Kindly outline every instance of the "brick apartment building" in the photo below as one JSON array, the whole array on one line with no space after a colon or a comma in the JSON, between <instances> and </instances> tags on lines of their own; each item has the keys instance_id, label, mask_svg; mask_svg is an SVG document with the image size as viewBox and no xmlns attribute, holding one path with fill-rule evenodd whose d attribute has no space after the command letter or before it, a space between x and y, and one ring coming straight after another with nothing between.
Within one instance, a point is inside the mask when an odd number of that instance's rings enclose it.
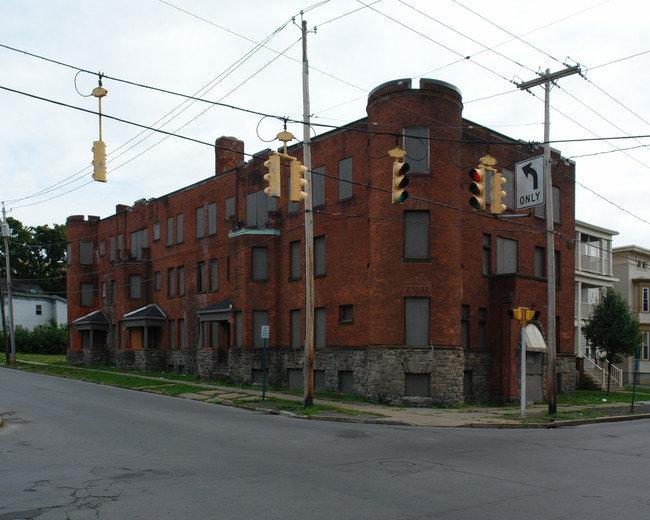
<instances>
[{"instance_id":1,"label":"brick apartment building","mask_svg":"<svg viewBox=\"0 0 650 520\"><path fill-rule=\"evenodd\" d=\"M316 137L311 147L313 179L311 193L314 212L315 328L315 389L358 393L376 399L395 402L412 397L442 405L472 401L515 401L519 396L520 323L509 318L507 310L520 305L541 310L540 327L547 328L546 234L543 206L519 212L521 218L494 218L487 212L474 212L469 205L469 172L488 151L508 180L505 215L514 215L514 164L543 152L462 118L462 95L453 85L423 78L418 89L407 79L385 83L369 94L366 117ZM245 161L244 143L228 136L216 140L216 175L162 197L116 206L116 213L106 218L73 216L67 218L68 262L69 361L195 373L203 377L253 383L261 380L262 352L261 326L269 324L268 383L280 386L301 386L304 355L304 205L264 195L267 149ZM575 376L573 305L574 257L570 244L574 234L574 164L553 151L553 171L557 275L556 332L558 377L563 391L573 391ZM397 145L406 150L410 170L409 199L402 205L391 205L392 160L386 153ZM546 355L537 352L530 354L542 384ZM289 192L288 169L283 168L283 196ZM291 155L302 158L301 144L288 148Z\"/></svg>"}]
</instances>

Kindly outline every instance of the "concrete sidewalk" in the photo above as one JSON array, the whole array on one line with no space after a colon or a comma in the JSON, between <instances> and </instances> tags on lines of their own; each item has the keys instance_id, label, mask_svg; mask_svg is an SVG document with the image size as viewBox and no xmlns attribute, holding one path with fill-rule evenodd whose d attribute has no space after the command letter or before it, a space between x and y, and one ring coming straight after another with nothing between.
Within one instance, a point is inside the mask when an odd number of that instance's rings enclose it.
<instances>
[{"instance_id":1,"label":"concrete sidewalk","mask_svg":"<svg viewBox=\"0 0 650 520\"><path fill-rule=\"evenodd\" d=\"M482 406L455 408L440 408L397 406L332 398L314 398L314 404L335 407L337 411L325 411L309 417L285 411L275 405L273 399L289 400L301 403L303 398L288 392L269 391L265 393L267 401L262 401L262 390L244 389L201 384L195 392L182 394L178 397L243 408L259 412L304 419L337 421L355 423L391 424L415 426L503 428L548 428L617 420L650 419L650 413L641 413L629 414L630 406L619 403L607 403L600 405L580 406L558 405L558 413L572 413L579 416L581 410L597 408L608 412L607 416L599 418L579 418L568 420L539 421L539 418L547 413L548 405L529 405L526 409L526 416L522 420L519 406L487 407ZM635 406L640 412L643 404L647 410L650 402L637 402Z\"/></svg>"},{"instance_id":2,"label":"concrete sidewalk","mask_svg":"<svg viewBox=\"0 0 650 520\"><path fill-rule=\"evenodd\" d=\"M604 403L576 406L557 404L557 414L570 414L571 420L545 419L548 408L546 404L528 405L524 419L520 415L520 405L502 406L471 406L455 408L439 408L387 405L334 397L314 398L314 403L335 408L308 416L284 410L273 399L302 403L304 397L288 391L271 390L264 393L267 400L262 400L262 388L240 388L202 382L191 382L139 374L84 368L80 369L135 377L156 382L150 386L138 387L132 389L164 394L164 386L175 386L180 384L193 387L195 391L181 394L177 397L247 409L257 412L284 416L301 419L336 421L350 423L387 424L411 426L495 428L552 428L593 423L640 419L650 419L650 401L636 401L634 415L630 414L630 405L623 403ZM598 409L605 416L594 418L589 416L588 410ZM26 362L35 365L43 365L46 363Z\"/></svg>"}]
</instances>

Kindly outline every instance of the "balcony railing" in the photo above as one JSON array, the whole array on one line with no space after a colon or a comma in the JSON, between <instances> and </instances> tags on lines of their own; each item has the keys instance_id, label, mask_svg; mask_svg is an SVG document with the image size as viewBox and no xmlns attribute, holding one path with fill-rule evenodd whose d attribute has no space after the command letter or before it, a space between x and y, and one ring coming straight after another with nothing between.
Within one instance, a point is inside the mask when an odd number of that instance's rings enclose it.
<instances>
[{"instance_id":1,"label":"balcony railing","mask_svg":"<svg viewBox=\"0 0 650 520\"><path fill-rule=\"evenodd\" d=\"M610 274L608 273L603 273L602 262L601 257L598 257L584 254L580 254L579 264L580 270L585 271L593 272L601 274Z\"/></svg>"}]
</instances>

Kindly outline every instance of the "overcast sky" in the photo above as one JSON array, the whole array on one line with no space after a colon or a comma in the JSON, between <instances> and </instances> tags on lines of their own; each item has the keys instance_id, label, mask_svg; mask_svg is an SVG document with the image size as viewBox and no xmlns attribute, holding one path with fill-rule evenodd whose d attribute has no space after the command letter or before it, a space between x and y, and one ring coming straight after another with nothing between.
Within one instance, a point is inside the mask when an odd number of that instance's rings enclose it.
<instances>
[{"instance_id":1,"label":"overcast sky","mask_svg":"<svg viewBox=\"0 0 650 520\"><path fill-rule=\"evenodd\" d=\"M650 177L650 137L650 118L650 60L649 3L643 0L491 0L363 0L239 0L0 0L0 44L58 62L54 63L0 46L0 193L9 214L28 225L64 223L68 215L112 215L116 204L131 204L138 199L158 197L214 174L214 139L225 134L244 140L247 155L280 144L272 139L283 128L277 119L201 102L189 103L185 98L106 78L102 84L109 92L102 102L103 113L123 120L183 135L200 143L150 132L124 122L103 118L103 137L108 153L108 183L91 181L92 142L99 136L98 116L69 107L97 112L98 100L89 94L99 84L97 74L220 102L247 110L299 120L302 116L300 11L312 31L308 39L312 121L317 124L340 125L364 117L368 91L391 79L428 77L448 82L461 89L465 118L522 141L543 141L544 89L536 86L530 95L514 85L535 78L539 71L557 71L579 63L585 76L564 77L551 92L551 139L553 147L576 162L576 219L618 231L614 246L636 244L650 249L650 191L644 180ZM54 104L5 89L11 89L68 105ZM301 125L290 124L288 130L301 139Z\"/></svg>"}]
</instances>

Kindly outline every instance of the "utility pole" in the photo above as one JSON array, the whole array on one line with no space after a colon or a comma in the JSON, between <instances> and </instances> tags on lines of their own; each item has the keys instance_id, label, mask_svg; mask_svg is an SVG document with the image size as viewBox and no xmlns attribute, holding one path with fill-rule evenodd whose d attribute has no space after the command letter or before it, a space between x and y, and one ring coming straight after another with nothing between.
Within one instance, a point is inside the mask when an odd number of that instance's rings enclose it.
<instances>
[{"instance_id":1,"label":"utility pole","mask_svg":"<svg viewBox=\"0 0 650 520\"><path fill-rule=\"evenodd\" d=\"M519 89L526 90L534 86L544 84L545 92L544 150L545 197L546 211L548 298L548 328L547 339L548 345L547 388L548 414L557 414L556 350L556 318L555 303L556 281L554 243L553 197L551 173L550 126L550 94L551 84L560 78L575 74L582 74L579 65L553 73L548 68L545 73L538 78L518 85Z\"/></svg>"},{"instance_id":2,"label":"utility pole","mask_svg":"<svg viewBox=\"0 0 650 520\"><path fill-rule=\"evenodd\" d=\"M11 351L11 364L15 364L16 361L14 326L13 301L12 294L10 268L9 237L10 236L9 229L6 218L6 211L3 201L3 219L1 227L2 227L2 234L4 239L5 257L8 301L9 313L10 320L9 327Z\"/></svg>"},{"instance_id":3,"label":"utility pole","mask_svg":"<svg viewBox=\"0 0 650 520\"><path fill-rule=\"evenodd\" d=\"M304 408L313 405L313 376L314 354L314 261L313 238L313 192L310 141L310 109L309 86L309 71L307 55L307 22L302 19L302 56L303 60L302 75L303 99L303 163L306 168L305 177L307 181L306 188L308 196L305 201L305 330L304 379Z\"/></svg>"}]
</instances>

